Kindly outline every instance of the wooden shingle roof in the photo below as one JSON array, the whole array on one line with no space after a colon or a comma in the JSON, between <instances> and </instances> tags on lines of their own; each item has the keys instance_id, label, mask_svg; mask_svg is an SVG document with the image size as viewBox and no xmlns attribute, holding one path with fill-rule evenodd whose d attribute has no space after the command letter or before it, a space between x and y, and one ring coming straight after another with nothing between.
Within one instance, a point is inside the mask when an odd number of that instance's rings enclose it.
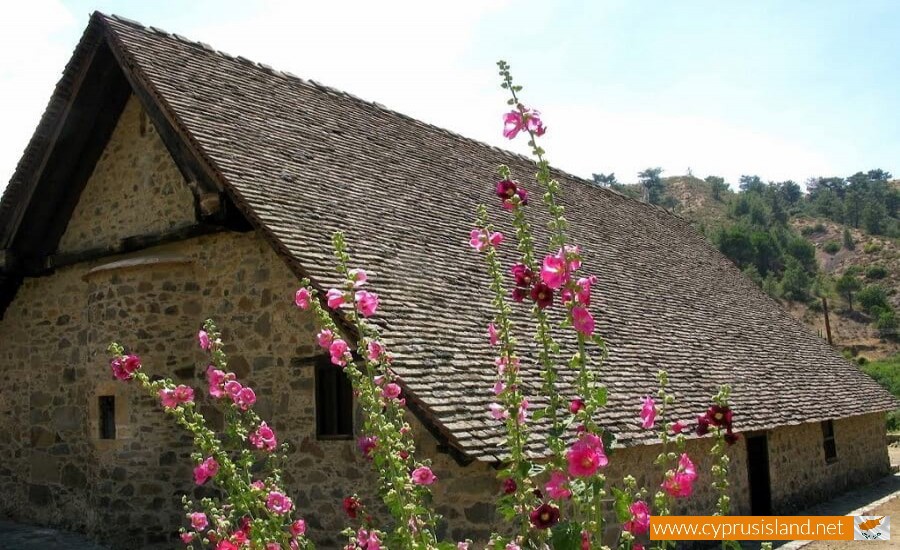
<instances>
[{"instance_id":1,"label":"wooden shingle roof","mask_svg":"<svg viewBox=\"0 0 900 550\"><path fill-rule=\"evenodd\" d=\"M486 412L495 371L485 328L492 316L483 261L467 244L476 205L487 202L501 231L513 234L492 193L494 168L504 162L524 182L536 171L527 159L435 127L355 97L127 20L95 13L91 24L104 36L133 79L137 79L245 215L289 262L325 289L335 283L329 237L338 229L344 230L356 263L373 273L373 288L383 296L380 323L397 358L396 367L420 412L449 445L472 459L493 460L499 456L502 435ZM648 442L651 435L638 429L639 397L655 391L657 369L667 369L678 400L677 413L688 420L704 408L720 383L732 383L737 429L745 431L895 409L896 401L872 380L790 316L684 221L663 211L559 172L572 239L585 249L585 272L598 275L593 312L612 351L600 372L610 391L610 402L601 419L626 445ZM32 166L24 159L0 204L0 229L9 225L9 215L25 197ZM529 206L540 245L546 244L546 212L537 204ZM537 372L525 365L525 377L537 386ZM507 262L513 262L512 246L507 246ZM527 320L525 308L516 313Z\"/></svg>"}]
</instances>

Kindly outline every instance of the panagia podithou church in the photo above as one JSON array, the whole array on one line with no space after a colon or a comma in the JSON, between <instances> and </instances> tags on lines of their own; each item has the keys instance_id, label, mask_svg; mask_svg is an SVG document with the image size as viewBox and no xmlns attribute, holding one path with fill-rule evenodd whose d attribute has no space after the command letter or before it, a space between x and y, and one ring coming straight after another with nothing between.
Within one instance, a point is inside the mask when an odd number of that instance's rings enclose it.
<instances>
[{"instance_id":1,"label":"panagia podithou church","mask_svg":"<svg viewBox=\"0 0 900 550\"><path fill-rule=\"evenodd\" d=\"M292 305L293 292L301 275L326 288L335 284L329 236L340 228L383 299L381 315L424 452L433 457L440 482L434 486L449 536L484 538L497 522L492 506L502 434L486 412L495 370L484 328L492 316L484 267L466 244L476 204L492 202L494 167L506 162L521 179L535 172L528 160L421 122L356 97L125 19L94 13L0 204L0 516L81 531L116 548L174 547L182 516L180 493L192 490L189 440L135 386L114 382L107 367L106 345L115 338L143 356L146 371L205 389L203 356L194 343L196 330L207 316L224 327L233 370L258 390L257 409L292 446L285 469L289 488L317 543L333 547L344 522L341 497L375 485L353 439L359 419L346 383L316 345L313 317ZM790 512L888 473L884 414L898 405L892 397L779 307L683 221L665 212L559 172L573 240L586 248L586 270L599 276L593 312L612 349L602 373L612 396L601 422L616 434L619 447L610 457L609 476L617 479L626 468L648 486L658 483L652 434L638 427L639 398L655 391L657 369L667 369L678 400L676 415L692 422L722 382L733 384L735 427L743 437L731 448L733 513ZM707 438L688 442L701 471L696 497L685 502L681 512L712 512ZM534 207L535 227L544 226L542 208Z\"/></svg>"}]
</instances>

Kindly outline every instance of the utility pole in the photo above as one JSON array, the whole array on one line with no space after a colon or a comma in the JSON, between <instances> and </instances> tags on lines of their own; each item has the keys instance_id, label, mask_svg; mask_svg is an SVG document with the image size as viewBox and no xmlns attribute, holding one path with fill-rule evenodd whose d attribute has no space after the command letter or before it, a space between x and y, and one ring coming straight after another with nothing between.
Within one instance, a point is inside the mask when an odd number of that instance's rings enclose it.
<instances>
[{"instance_id":1,"label":"utility pole","mask_svg":"<svg viewBox=\"0 0 900 550\"><path fill-rule=\"evenodd\" d=\"M826 331L827 341L830 345L833 345L832 335L830 326L829 313L828 307L827 298L823 296L822 298L822 302L824 314L825 326Z\"/></svg>"}]
</instances>

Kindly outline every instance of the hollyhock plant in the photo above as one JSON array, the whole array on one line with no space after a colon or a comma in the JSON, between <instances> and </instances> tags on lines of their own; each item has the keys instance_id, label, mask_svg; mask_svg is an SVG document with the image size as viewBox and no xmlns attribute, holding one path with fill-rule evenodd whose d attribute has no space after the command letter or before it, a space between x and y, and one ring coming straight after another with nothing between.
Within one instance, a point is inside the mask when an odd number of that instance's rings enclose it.
<instances>
[{"instance_id":1,"label":"hollyhock plant","mask_svg":"<svg viewBox=\"0 0 900 550\"><path fill-rule=\"evenodd\" d=\"M345 497L342 505L344 510L348 517L352 519L356 519L361 508L361 504L359 500L354 495L349 497Z\"/></svg>"},{"instance_id":2,"label":"hollyhock plant","mask_svg":"<svg viewBox=\"0 0 900 550\"><path fill-rule=\"evenodd\" d=\"M533 282L534 276L533 272L531 268L521 263L516 263L509 269L517 286L523 288L530 288Z\"/></svg>"},{"instance_id":3,"label":"hollyhock plant","mask_svg":"<svg viewBox=\"0 0 900 550\"><path fill-rule=\"evenodd\" d=\"M377 445L377 437L371 436L361 436L357 441L357 445L361 453L366 459L371 460L373 457L373 452Z\"/></svg>"},{"instance_id":4,"label":"hollyhock plant","mask_svg":"<svg viewBox=\"0 0 900 550\"><path fill-rule=\"evenodd\" d=\"M587 336L593 335L595 328L595 322L593 317L589 311L586 308L579 306L572 308L573 327L579 332Z\"/></svg>"},{"instance_id":5,"label":"hollyhock plant","mask_svg":"<svg viewBox=\"0 0 900 550\"><path fill-rule=\"evenodd\" d=\"M141 359L136 355L131 355L115 357L110 361L110 366L113 374L116 379L124 381L131 380L136 372L141 368Z\"/></svg>"},{"instance_id":6,"label":"hollyhock plant","mask_svg":"<svg viewBox=\"0 0 900 550\"><path fill-rule=\"evenodd\" d=\"M624 524L624 529L635 535L641 535L649 532L650 516L650 509L647 503L643 501L636 501L628 508L632 518Z\"/></svg>"},{"instance_id":7,"label":"hollyhock plant","mask_svg":"<svg viewBox=\"0 0 900 550\"><path fill-rule=\"evenodd\" d=\"M558 507L549 503L543 503L532 511L530 515L530 520L533 526L537 529L550 529L558 523L560 518L560 511Z\"/></svg>"},{"instance_id":8,"label":"hollyhock plant","mask_svg":"<svg viewBox=\"0 0 900 550\"><path fill-rule=\"evenodd\" d=\"M549 287L554 290L560 288L567 283L569 276L565 257L560 254L552 254L546 256L543 261L540 273L541 280Z\"/></svg>"},{"instance_id":9,"label":"hollyhock plant","mask_svg":"<svg viewBox=\"0 0 900 550\"><path fill-rule=\"evenodd\" d=\"M207 351L210 349L210 341L208 333L204 330L201 329L198 333L198 341L199 345L202 350Z\"/></svg>"},{"instance_id":10,"label":"hollyhock plant","mask_svg":"<svg viewBox=\"0 0 900 550\"><path fill-rule=\"evenodd\" d=\"M337 309L341 307L346 301L346 295L343 291L333 288L328 290L326 296L328 307L332 309Z\"/></svg>"},{"instance_id":11,"label":"hollyhock plant","mask_svg":"<svg viewBox=\"0 0 900 550\"><path fill-rule=\"evenodd\" d=\"M645 429L652 429L655 423L657 414L657 409L656 404L652 397L647 396L642 399L642 405L640 413L641 427Z\"/></svg>"},{"instance_id":12,"label":"hollyhock plant","mask_svg":"<svg viewBox=\"0 0 900 550\"><path fill-rule=\"evenodd\" d=\"M357 309L364 317L370 317L376 313L379 304L379 300L376 294L366 291L357 291L355 294Z\"/></svg>"},{"instance_id":13,"label":"hollyhock plant","mask_svg":"<svg viewBox=\"0 0 900 550\"><path fill-rule=\"evenodd\" d=\"M470 245L478 251L480 252L485 250L488 246L497 247L502 243L503 239L502 233L496 232L491 232L474 229L470 233Z\"/></svg>"},{"instance_id":14,"label":"hollyhock plant","mask_svg":"<svg viewBox=\"0 0 900 550\"><path fill-rule=\"evenodd\" d=\"M316 339L319 346L326 349L330 348L331 345L335 338L334 334L331 330L327 329L323 329L317 333Z\"/></svg>"},{"instance_id":15,"label":"hollyhock plant","mask_svg":"<svg viewBox=\"0 0 900 550\"><path fill-rule=\"evenodd\" d=\"M585 433L572 446L566 453L566 458L568 465L568 471L571 476L584 478L593 476L599 468L606 466L608 462L607 456L605 455L603 442L600 438L593 434Z\"/></svg>"},{"instance_id":16,"label":"hollyhock plant","mask_svg":"<svg viewBox=\"0 0 900 550\"><path fill-rule=\"evenodd\" d=\"M411 478L416 485L432 485L437 479L437 478L429 467L425 466L420 466L411 472Z\"/></svg>"},{"instance_id":17,"label":"hollyhock plant","mask_svg":"<svg viewBox=\"0 0 900 550\"><path fill-rule=\"evenodd\" d=\"M550 286L543 282L539 282L532 287L530 294L532 300L536 303L539 308L544 309L551 306L553 302L554 292Z\"/></svg>"},{"instance_id":18,"label":"hollyhock plant","mask_svg":"<svg viewBox=\"0 0 900 550\"><path fill-rule=\"evenodd\" d=\"M268 494L266 501L266 506L269 510L278 515L283 515L288 513L293 507L293 503L291 499L282 493L277 491L273 491Z\"/></svg>"},{"instance_id":19,"label":"hollyhock plant","mask_svg":"<svg viewBox=\"0 0 900 550\"><path fill-rule=\"evenodd\" d=\"M572 493L567 487L568 480L564 473L560 471L555 471L551 473L549 480L545 485L545 489L550 498L557 500L565 500L571 497Z\"/></svg>"},{"instance_id":20,"label":"hollyhock plant","mask_svg":"<svg viewBox=\"0 0 900 550\"><path fill-rule=\"evenodd\" d=\"M496 186L496 194L502 201L503 208L507 210L512 210L514 206L513 199L517 197L520 206L527 205L527 191L517 182L506 179L498 182Z\"/></svg>"},{"instance_id":21,"label":"hollyhock plant","mask_svg":"<svg viewBox=\"0 0 900 550\"><path fill-rule=\"evenodd\" d=\"M497 346L499 341L499 333L494 323L490 323L488 326L488 330L489 340L491 346Z\"/></svg>"},{"instance_id":22,"label":"hollyhock plant","mask_svg":"<svg viewBox=\"0 0 900 550\"><path fill-rule=\"evenodd\" d=\"M341 339L334 339L329 347L330 358L332 363L338 366L346 366L351 359L348 343Z\"/></svg>"},{"instance_id":23,"label":"hollyhock plant","mask_svg":"<svg viewBox=\"0 0 900 550\"><path fill-rule=\"evenodd\" d=\"M301 288L295 292L295 305L299 308L303 310L309 309L310 305L311 294L309 290L305 288Z\"/></svg>"},{"instance_id":24,"label":"hollyhock plant","mask_svg":"<svg viewBox=\"0 0 900 550\"><path fill-rule=\"evenodd\" d=\"M274 451L277 446L277 440L274 432L264 420L256 430L249 435L248 439L253 446L258 449L263 449L267 451Z\"/></svg>"},{"instance_id":25,"label":"hollyhock plant","mask_svg":"<svg viewBox=\"0 0 900 550\"><path fill-rule=\"evenodd\" d=\"M206 514L201 512L195 512L188 515L193 529L199 531L204 529L209 525L208 520Z\"/></svg>"},{"instance_id":26,"label":"hollyhock plant","mask_svg":"<svg viewBox=\"0 0 900 550\"><path fill-rule=\"evenodd\" d=\"M352 285L354 288L358 288L364 285L368 281L368 276L366 272L362 269L357 268L349 270L349 276L352 281Z\"/></svg>"}]
</instances>

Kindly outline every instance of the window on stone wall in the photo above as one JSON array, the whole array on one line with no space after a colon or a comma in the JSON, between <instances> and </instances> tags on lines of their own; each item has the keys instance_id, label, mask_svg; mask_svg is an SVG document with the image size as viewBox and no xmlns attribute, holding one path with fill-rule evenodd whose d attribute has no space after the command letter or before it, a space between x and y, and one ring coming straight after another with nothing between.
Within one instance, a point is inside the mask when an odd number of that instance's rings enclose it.
<instances>
[{"instance_id":1,"label":"window on stone wall","mask_svg":"<svg viewBox=\"0 0 900 550\"><path fill-rule=\"evenodd\" d=\"M833 462L837 460L836 447L833 420L829 420L822 422L823 443L826 462Z\"/></svg>"},{"instance_id":2,"label":"window on stone wall","mask_svg":"<svg viewBox=\"0 0 900 550\"><path fill-rule=\"evenodd\" d=\"M110 395L98 396L99 439L116 439L115 404L115 396Z\"/></svg>"},{"instance_id":3,"label":"window on stone wall","mask_svg":"<svg viewBox=\"0 0 900 550\"><path fill-rule=\"evenodd\" d=\"M332 364L327 356L317 361L315 371L316 401L316 414L317 436L321 439L348 439L353 437L353 397L352 386L343 369Z\"/></svg>"}]
</instances>

